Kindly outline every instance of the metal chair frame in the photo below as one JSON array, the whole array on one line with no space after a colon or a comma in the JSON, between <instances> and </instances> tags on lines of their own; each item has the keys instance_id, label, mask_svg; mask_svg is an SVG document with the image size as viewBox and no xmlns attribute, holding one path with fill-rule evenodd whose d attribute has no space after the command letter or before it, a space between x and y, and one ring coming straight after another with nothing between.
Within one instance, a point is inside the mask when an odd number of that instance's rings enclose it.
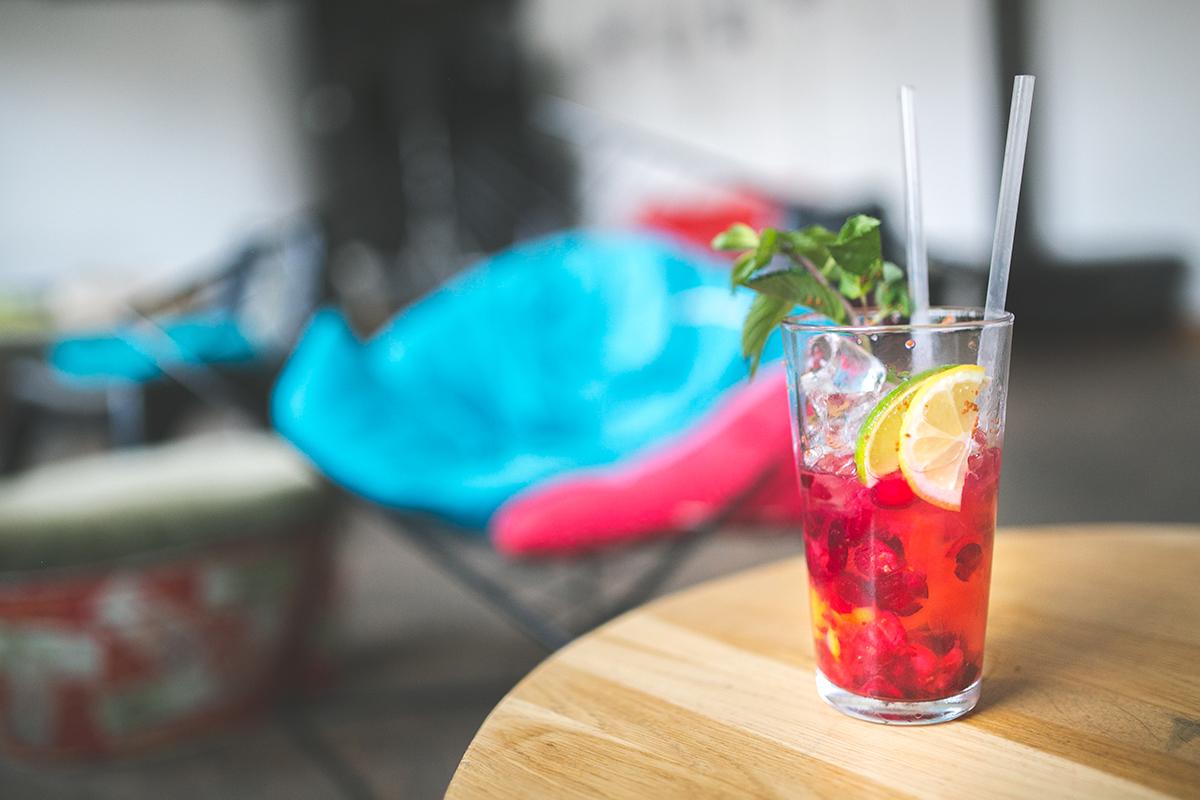
<instances>
[{"instance_id":1,"label":"metal chair frame","mask_svg":"<svg viewBox=\"0 0 1200 800\"><path fill-rule=\"evenodd\" d=\"M48 416L101 422L107 429L110 446L125 447L161 438L162 432L147 424L148 398L157 397L156 385L169 382L183 388L191 396L218 407L236 406L248 411L260 424L267 425L265 404L257 404L238 386L249 375L260 391L265 389L266 372L275 369L270 360L247 367L220 368L197 363L178 368L149 353L166 377L144 385L119 383L94 389L69 387L58 381L39 355L30 354L9 365L8 423L0 434L0 476L28 466L30 437L34 426ZM126 321L142 324L149 333L162 335L163 352L172 352L175 347L158 321L159 315L190 308L224 309L236 314L243 312L253 293L249 289L253 272L265 259L274 257L289 258L292 247L307 247L313 263L303 265L306 296L304 318L313 310L323 290L324 245L314 227L305 220L247 242L229 261L216 270L166 295L146 301L126 304Z\"/></svg>"},{"instance_id":2,"label":"metal chair frame","mask_svg":"<svg viewBox=\"0 0 1200 800\"><path fill-rule=\"evenodd\" d=\"M395 532L412 544L443 571L503 614L527 636L551 653L581 634L647 601L656 594L708 538L724 526L741 505L770 479L775 467L766 470L707 520L692 527L572 555L514 559L496 553L477 532L459 528L431 516L390 510L384 511ZM515 581L496 578L496 562L511 576L515 569L535 567L573 570L558 585L542 586L541 597L550 596L548 604L521 592ZM651 559L615 597L602 596L607 562L619 562L624 568L648 551ZM472 548L486 548L493 564L490 570L481 566L470 554Z\"/></svg>"}]
</instances>

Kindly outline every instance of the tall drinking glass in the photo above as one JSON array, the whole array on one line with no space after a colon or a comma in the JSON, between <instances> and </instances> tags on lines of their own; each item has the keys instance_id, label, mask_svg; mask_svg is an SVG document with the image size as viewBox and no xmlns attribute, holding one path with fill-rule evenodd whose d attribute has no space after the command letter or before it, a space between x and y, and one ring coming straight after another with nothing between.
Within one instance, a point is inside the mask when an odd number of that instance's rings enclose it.
<instances>
[{"instance_id":1,"label":"tall drinking glass","mask_svg":"<svg viewBox=\"0 0 1200 800\"><path fill-rule=\"evenodd\" d=\"M979 309L934 308L926 325L833 326L818 318L792 317L783 326L795 450L801 492L818 694L828 703L853 717L890 724L925 724L950 720L969 712L979 699L1002 446L1012 315L986 320Z\"/></svg>"}]
</instances>

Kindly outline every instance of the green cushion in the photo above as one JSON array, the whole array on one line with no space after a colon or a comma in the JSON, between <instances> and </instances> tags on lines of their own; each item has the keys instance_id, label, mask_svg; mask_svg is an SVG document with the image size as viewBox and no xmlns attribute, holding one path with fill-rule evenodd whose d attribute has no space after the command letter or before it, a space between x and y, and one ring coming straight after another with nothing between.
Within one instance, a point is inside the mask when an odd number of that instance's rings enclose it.
<instances>
[{"instance_id":1,"label":"green cushion","mask_svg":"<svg viewBox=\"0 0 1200 800\"><path fill-rule=\"evenodd\" d=\"M303 528L328 501L322 482L304 459L283 440L265 433L238 432L204 435L157 446L115 451L42 466L0 483L0 572L75 565L134 555L173 546L193 545L267 532L282 533Z\"/></svg>"}]
</instances>

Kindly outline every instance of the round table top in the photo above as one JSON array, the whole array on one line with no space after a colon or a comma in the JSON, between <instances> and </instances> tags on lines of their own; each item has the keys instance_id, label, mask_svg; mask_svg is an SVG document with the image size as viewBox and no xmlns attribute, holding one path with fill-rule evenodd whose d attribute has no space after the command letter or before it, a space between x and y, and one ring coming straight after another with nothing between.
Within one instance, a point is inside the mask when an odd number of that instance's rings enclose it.
<instances>
[{"instance_id":1,"label":"round table top","mask_svg":"<svg viewBox=\"0 0 1200 800\"><path fill-rule=\"evenodd\" d=\"M1200 796L1200 527L1111 525L1002 530L996 544L982 699L975 711L959 721L923 727L891 727L854 720L823 704L815 692L803 560L794 559L712 582L648 604L571 643L535 669L491 713L467 751L448 790L448 798L550 797L663 798L877 795L1049 797Z\"/></svg>"}]
</instances>

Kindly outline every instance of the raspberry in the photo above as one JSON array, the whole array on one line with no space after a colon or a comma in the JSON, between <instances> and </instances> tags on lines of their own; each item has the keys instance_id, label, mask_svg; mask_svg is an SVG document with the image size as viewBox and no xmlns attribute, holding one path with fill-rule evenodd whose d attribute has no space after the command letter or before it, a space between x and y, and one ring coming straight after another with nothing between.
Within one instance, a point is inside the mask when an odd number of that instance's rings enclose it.
<instances>
[{"instance_id":1,"label":"raspberry","mask_svg":"<svg viewBox=\"0 0 1200 800\"><path fill-rule=\"evenodd\" d=\"M938 670L941 659L932 649L919 644L910 644L905 654L905 665L911 674L911 679L919 685L928 682Z\"/></svg>"},{"instance_id":2,"label":"raspberry","mask_svg":"<svg viewBox=\"0 0 1200 800\"><path fill-rule=\"evenodd\" d=\"M873 517L870 507L864 504L853 511L848 511L845 516L845 536L847 544L852 547L864 541L870 533Z\"/></svg>"},{"instance_id":3,"label":"raspberry","mask_svg":"<svg viewBox=\"0 0 1200 800\"><path fill-rule=\"evenodd\" d=\"M939 672L933 688L943 692L961 688L954 685L961 674L964 663L964 655L960 646L956 645L940 658Z\"/></svg>"},{"instance_id":4,"label":"raspberry","mask_svg":"<svg viewBox=\"0 0 1200 800\"><path fill-rule=\"evenodd\" d=\"M899 699L903 697L903 693L896 686L881 675L875 675L869 679L859 687L859 693L873 697L891 699Z\"/></svg>"},{"instance_id":5,"label":"raspberry","mask_svg":"<svg viewBox=\"0 0 1200 800\"><path fill-rule=\"evenodd\" d=\"M898 571L904 567L905 563L903 546L899 539L895 537L875 538L860 546L855 552L854 562L857 568L866 575L872 578Z\"/></svg>"},{"instance_id":6,"label":"raspberry","mask_svg":"<svg viewBox=\"0 0 1200 800\"><path fill-rule=\"evenodd\" d=\"M962 673L964 656L962 649L956 644L940 655L932 649L917 642L906 646L893 664L892 676L896 684L906 688L910 697L926 696L930 697L945 696L966 686L957 683Z\"/></svg>"},{"instance_id":7,"label":"raspberry","mask_svg":"<svg viewBox=\"0 0 1200 800\"><path fill-rule=\"evenodd\" d=\"M826 582L843 571L847 562L848 552L840 521L830 523L826 537L806 537L806 553L809 570L814 580L819 583Z\"/></svg>"},{"instance_id":8,"label":"raspberry","mask_svg":"<svg viewBox=\"0 0 1200 800\"><path fill-rule=\"evenodd\" d=\"M932 651L940 656L945 654L952 648L958 644L958 638L955 634L947 632L931 634L925 637L926 644Z\"/></svg>"},{"instance_id":9,"label":"raspberry","mask_svg":"<svg viewBox=\"0 0 1200 800\"><path fill-rule=\"evenodd\" d=\"M824 639L819 639L816 644L819 664L821 669L829 680L840 686L849 686L852 682L846 670L838 658L833 656Z\"/></svg>"},{"instance_id":10,"label":"raspberry","mask_svg":"<svg viewBox=\"0 0 1200 800\"><path fill-rule=\"evenodd\" d=\"M980 673L979 667L976 663L970 662L965 662L958 676L957 686L965 688L971 685L978 677Z\"/></svg>"},{"instance_id":11,"label":"raspberry","mask_svg":"<svg viewBox=\"0 0 1200 800\"><path fill-rule=\"evenodd\" d=\"M907 636L903 626L896 615L888 612L880 612L875 620L865 624L855 637L855 643L858 654L870 656L877 659L892 657L907 641Z\"/></svg>"},{"instance_id":12,"label":"raspberry","mask_svg":"<svg viewBox=\"0 0 1200 800\"><path fill-rule=\"evenodd\" d=\"M876 606L894 612L900 616L910 616L924 607L920 601L928 598L928 587L925 576L910 569L905 569L878 576L875 582Z\"/></svg>"},{"instance_id":13,"label":"raspberry","mask_svg":"<svg viewBox=\"0 0 1200 800\"><path fill-rule=\"evenodd\" d=\"M862 607L869 604L869 599L861 583L855 576L843 572L833 583L833 590L830 594L829 602L831 608L839 613L848 613L856 607Z\"/></svg>"},{"instance_id":14,"label":"raspberry","mask_svg":"<svg viewBox=\"0 0 1200 800\"><path fill-rule=\"evenodd\" d=\"M860 683L878 675L885 674L889 665L904 650L906 643L906 634L902 624L896 615L886 612L880 612L874 620L863 625L849 641L843 643L843 662L853 678Z\"/></svg>"},{"instance_id":15,"label":"raspberry","mask_svg":"<svg viewBox=\"0 0 1200 800\"><path fill-rule=\"evenodd\" d=\"M969 580L982 561L983 554L981 545L977 543L970 543L963 546L958 552L955 558L956 562L955 574L958 579L965 582Z\"/></svg>"},{"instance_id":16,"label":"raspberry","mask_svg":"<svg viewBox=\"0 0 1200 800\"><path fill-rule=\"evenodd\" d=\"M914 500L914 493L906 480L896 472L892 475L879 480L871 490L872 499L876 505L887 508L900 508L908 505Z\"/></svg>"}]
</instances>

